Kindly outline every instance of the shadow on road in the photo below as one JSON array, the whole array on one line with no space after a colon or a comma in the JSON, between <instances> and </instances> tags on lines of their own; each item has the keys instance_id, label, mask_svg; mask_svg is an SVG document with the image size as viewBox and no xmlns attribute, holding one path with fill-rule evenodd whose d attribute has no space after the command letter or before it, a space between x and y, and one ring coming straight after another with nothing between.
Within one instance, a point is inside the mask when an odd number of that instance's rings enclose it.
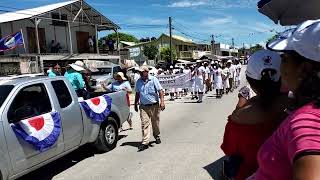
<instances>
[{"instance_id":1,"label":"shadow on road","mask_svg":"<svg viewBox=\"0 0 320 180\"><path fill-rule=\"evenodd\" d=\"M141 142L125 142L120 145L121 146L130 146L138 148L141 144Z\"/></svg>"},{"instance_id":2,"label":"shadow on road","mask_svg":"<svg viewBox=\"0 0 320 180\"><path fill-rule=\"evenodd\" d=\"M224 180L223 173L222 175L223 159L224 161L226 157L225 156L212 163L204 167L203 167L210 175L213 179L218 180Z\"/></svg>"},{"instance_id":3,"label":"shadow on road","mask_svg":"<svg viewBox=\"0 0 320 180\"><path fill-rule=\"evenodd\" d=\"M97 152L89 145L84 145L84 146L59 159L48 164L22 177L18 179L21 180L32 180L37 179L46 180L50 180L56 175L66 170L80 162L85 159L93 156Z\"/></svg>"},{"instance_id":4,"label":"shadow on road","mask_svg":"<svg viewBox=\"0 0 320 180\"><path fill-rule=\"evenodd\" d=\"M54 161L18 179L19 180L33 180L37 179L42 180L50 180L55 176L60 173L70 168L85 159L92 157L96 154L100 154L102 153L96 151L95 148L88 144L87 144L74 151L69 154ZM127 137L127 135L119 135L119 140Z\"/></svg>"}]
</instances>

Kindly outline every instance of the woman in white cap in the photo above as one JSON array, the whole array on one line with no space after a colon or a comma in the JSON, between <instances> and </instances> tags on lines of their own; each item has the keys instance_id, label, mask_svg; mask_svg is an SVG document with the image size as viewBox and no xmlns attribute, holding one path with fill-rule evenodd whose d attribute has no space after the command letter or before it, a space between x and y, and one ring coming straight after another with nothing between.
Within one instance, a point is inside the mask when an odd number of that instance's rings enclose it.
<instances>
[{"instance_id":1,"label":"woman in white cap","mask_svg":"<svg viewBox=\"0 0 320 180\"><path fill-rule=\"evenodd\" d=\"M228 94L230 90L230 81L229 83L230 72L229 68L225 65L224 65L222 73L223 87L225 91L226 94Z\"/></svg>"},{"instance_id":2,"label":"woman in white cap","mask_svg":"<svg viewBox=\"0 0 320 180\"><path fill-rule=\"evenodd\" d=\"M281 56L282 60L281 67L281 73L282 81L293 94L294 98L293 104L289 107L292 111L268 140L262 146L259 151L258 156L259 168L255 174L250 179L264 180L305 179L311 180L319 179L320 175L320 82L320 19L313 21L307 21L298 26L295 30L288 34L279 36L280 38L266 46L270 50L282 52Z\"/></svg>"},{"instance_id":3,"label":"woman in white cap","mask_svg":"<svg viewBox=\"0 0 320 180\"><path fill-rule=\"evenodd\" d=\"M257 95L247 100L245 104L240 107L238 106L228 118L228 122L225 129L224 138L221 148L228 157L228 159L224 163L224 174L231 179L241 180L245 179L254 173L258 167L258 163L256 158L258 150L268 137L275 131L277 127L286 116L284 110L286 106L287 94L280 91L281 87L280 72L280 64L281 60L279 55L274 52L266 50L262 50L253 54L250 59L247 67L246 74L247 80L250 85ZM239 92L239 99L246 95L245 92Z\"/></svg>"},{"instance_id":4,"label":"woman in white cap","mask_svg":"<svg viewBox=\"0 0 320 180\"><path fill-rule=\"evenodd\" d=\"M64 76L67 78L76 92L78 96L78 97L82 97L86 99L88 98L88 94L85 88L85 82L81 73L81 71L83 71L85 70L85 66L83 62L81 61L76 61L75 63L71 64L69 64L70 68L67 71Z\"/></svg>"},{"instance_id":5,"label":"woman in white cap","mask_svg":"<svg viewBox=\"0 0 320 180\"><path fill-rule=\"evenodd\" d=\"M115 79L116 81L112 83L107 86L106 85L105 83L102 83L102 87L108 91L114 92L121 91L125 91L129 93L132 93L132 89L130 84L127 80L122 72L118 72L115 76Z\"/></svg>"}]
</instances>

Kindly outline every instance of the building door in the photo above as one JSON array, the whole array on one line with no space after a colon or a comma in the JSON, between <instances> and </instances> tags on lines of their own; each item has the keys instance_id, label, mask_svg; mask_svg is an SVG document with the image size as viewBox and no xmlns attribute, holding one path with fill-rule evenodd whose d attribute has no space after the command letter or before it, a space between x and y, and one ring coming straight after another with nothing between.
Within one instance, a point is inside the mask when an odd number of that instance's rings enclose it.
<instances>
[{"instance_id":1,"label":"building door","mask_svg":"<svg viewBox=\"0 0 320 180\"><path fill-rule=\"evenodd\" d=\"M89 40L89 32L85 32L77 31L76 34L77 39L77 43L78 53L88 53L89 51L88 38Z\"/></svg>"},{"instance_id":2,"label":"building door","mask_svg":"<svg viewBox=\"0 0 320 180\"><path fill-rule=\"evenodd\" d=\"M37 46L36 37L35 28L33 27L27 27L28 46L29 53L37 53ZM46 43L45 29L43 28L38 28L39 38L40 49L41 53L45 53L47 52Z\"/></svg>"}]
</instances>

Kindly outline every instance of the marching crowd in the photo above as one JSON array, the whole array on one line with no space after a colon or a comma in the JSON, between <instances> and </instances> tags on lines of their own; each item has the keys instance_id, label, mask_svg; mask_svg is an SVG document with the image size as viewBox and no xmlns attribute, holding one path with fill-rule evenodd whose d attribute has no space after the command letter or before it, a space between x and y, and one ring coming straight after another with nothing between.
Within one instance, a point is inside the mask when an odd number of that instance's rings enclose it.
<instances>
[{"instance_id":1,"label":"marching crowd","mask_svg":"<svg viewBox=\"0 0 320 180\"><path fill-rule=\"evenodd\" d=\"M191 74L191 80L184 87L165 89L166 94L170 95L170 101L173 101L187 95L190 91L192 100L196 99L198 103L202 103L203 95L215 89L217 98L222 98L223 94L227 94L240 86L240 76L242 64L237 60L233 60L229 59L228 61L220 61L202 60L198 60L195 64L189 65L183 65L179 67L170 66L168 69L156 68L156 72L149 71L149 74L153 76L173 75L186 74ZM134 80L139 80L139 72L136 72Z\"/></svg>"}]
</instances>

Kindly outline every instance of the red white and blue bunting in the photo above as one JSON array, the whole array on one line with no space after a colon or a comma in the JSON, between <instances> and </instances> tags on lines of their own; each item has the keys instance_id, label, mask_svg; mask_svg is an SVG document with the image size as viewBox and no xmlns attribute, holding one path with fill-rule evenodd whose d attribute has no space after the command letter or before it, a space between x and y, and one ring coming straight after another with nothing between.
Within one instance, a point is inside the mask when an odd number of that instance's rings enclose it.
<instances>
[{"instance_id":1,"label":"red white and blue bunting","mask_svg":"<svg viewBox=\"0 0 320 180\"><path fill-rule=\"evenodd\" d=\"M17 123L11 124L11 126L15 133L23 139L34 146L36 149L42 152L45 151L55 144L58 139L61 132L61 118L58 112L53 112L34 117L24 120L22 120Z\"/></svg>"},{"instance_id":2,"label":"red white and blue bunting","mask_svg":"<svg viewBox=\"0 0 320 180\"><path fill-rule=\"evenodd\" d=\"M80 103L86 114L91 120L98 122L102 122L106 120L110 113L111 109L112 100L109 96L105 95L90 99L80 102Z\"/></svg>"}]
</instances>

